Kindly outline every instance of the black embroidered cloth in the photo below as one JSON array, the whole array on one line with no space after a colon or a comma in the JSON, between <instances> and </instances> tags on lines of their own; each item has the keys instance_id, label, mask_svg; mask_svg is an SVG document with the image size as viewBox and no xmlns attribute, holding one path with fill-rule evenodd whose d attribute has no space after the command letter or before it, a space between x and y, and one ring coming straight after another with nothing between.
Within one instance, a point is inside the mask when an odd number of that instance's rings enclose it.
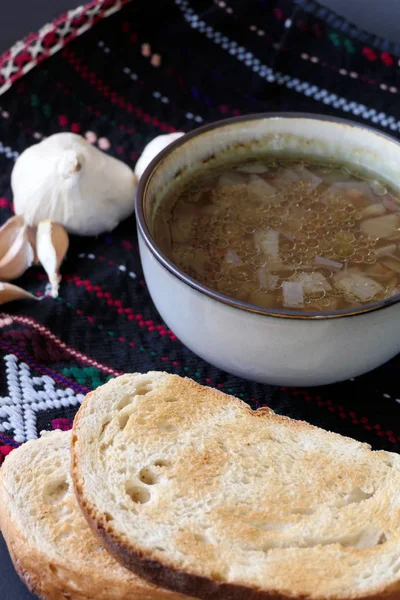
<instances>
[{"instance_id":1,"label":"black embroidered cloth","mask_svg":"<svg viewBox=\"0 0 400 600\"><path fill-rule=\"evenodd\" d=\"M371 125L395 136L400 136L399 67L400 48L361 31L311 0L164 0L160 2L117 0L95 0L85 7L72 11L21 42L0 58L0 218L3 223L12 213L10 175L15 159L26 147L58 131L72 131L86 136L89 141L133 166L145 144L161 133L190 130L199 125L230 116L262 111L306 111L350 118ZM370 443L375 448L400 450L400 385L397 379L399 357L366 376L340 384L317 389L280 388L244 381L210 366L184 347L158 316L145 285L139 259L134 216L112 232L96 238L73 238L62 271L63 279L58 300L48 297L44 271L32 267L18 283L43 299L39 302L19 302L4 306L0 318L0 460L20 443L37 436L42 429L69 428L83 394L122 372L161 369L189 377L236 395L257 408L265 404L282 413ZM18 583L0 543L0 596L6 600L32 598Z\"/></svg>"}]
</instances>

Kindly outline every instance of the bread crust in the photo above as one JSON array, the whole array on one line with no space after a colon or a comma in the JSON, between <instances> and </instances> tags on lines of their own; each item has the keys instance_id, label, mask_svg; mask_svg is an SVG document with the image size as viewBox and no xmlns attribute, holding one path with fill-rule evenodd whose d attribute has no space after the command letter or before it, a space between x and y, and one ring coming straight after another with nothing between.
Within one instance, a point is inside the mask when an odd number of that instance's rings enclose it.
<instances>
[{"instance_id":1,"label":"bread crust","mask_svg":"<svg viewBox=\"0 0 400 600\"><path fill-rule=\"evenodd\" d=\"M349 589L346 593L322 595L311 593L291 593L286 591L262 589L234 583L221 579L201 575L188 569L181 570L175 561L168 556L163 560L157 552L143 551L126 536L120 535L101 511L86 497L80 463L79 435L81 422L89 408L90 401L96 398L97 391L91 393L82 405L75 420L72 441L72 477L77 498L83 513L93 531L99 536L110 553L124 566L150 582L163 587L205 600L294 600L326 600L396 600L400 599L400 582L396 581L373 592L362 592ZM206 395L212 401L231 403L248 413L279 423L288 423L293 430L308 432L318 430L305 422L295 421L275 414L267 408L254 412L242 401L213 389L203 387L191 381L166 374L157 374L172 378L179 389L188 385L188 395L195 393L196 389ZM319 430L323 436L342 437ZM360 447L369 450L369 446L360 444ZM156 374L149 373L150 378Z\"/></svg>"},{"instance_id":2,"label":"bread crust","mask_svg":"<svg viewBox=\"0 0 400 600\"><path fill-rule=\"evenodd\" d=\"M3 501L2 495L1 497L0 511L0 526L4 538L12 561L17 574L32 594L36 595L41 600L92 600L89 596L70 591L66 586L64 590L60 589L60 584L53 581L54 575L49 569L46 558L32 546L29 542L14 526L10 515Z\"/></svg>"},{"instance_id":3,"label":"bread crust","mask_svg":"<svg viewBox=\"0 0 400 600\"><path fill-rule=\"evenodd\" d=\"M51 557L32 535L27 535L18 523L27 524L26 530L30 531L27 521L40 530L40 520L50 519L50 514L38 497L34 507L39 513L35 516L30 516L27 502L23 503L22 515L17 519L13 518L13 513L16 509L12 495L17 493L14 488L15 476L21 472L23 481L25 465L30 463L30 458L39 446L43 453L51 457L51 449L57 447L61 463L58 468L61 475L68 473L70 462L69 448L71 432L52 432L43 439L29 442L9 455L0 471L0 527L16 571L29 590L41 600L190 600L182 595L154 586L139 578L129 571L125 571L101 550L93 559L93 569L88 568L88 561L84 564L68 560L68 551L70 558L78 553L77 548L63 552L69 541L62 541L60 551L53 539L48 536L47 541L51 548ZM69 491L69 501L58 506L72 506L72 527L79 522L80 555L86 551L89 556L90 548L99 546L79 512L77 503ZM32 470L33 480L42 477L42 482L35 488L39 497L50 480L45 473ZM47 534L47 530L44 526L43 539ZM24 485L19 489L24 493Z\"/></svg>"},{"instance_id":4,"label":"bread crust","mask_svg":"<svg viewBox=\"0 0 400 600\"><path fill-rule=\"evenodd\" d=\"M120 542L113 534L106 531L99 520L93 520L90 516L90 511L84 508L84 502L81 506L95 534L99 535L108 551L125 567L146 580L164 588L172 590L185 589L186 595L205 600L289 600L290 596L271 593L261 590L256 590L242 586L217 581L173 568L157 560L153 560ZM296 596L297 600L305 600L306 596Z\"/></svg>"},{"instance_id":5,"label":"bread crust","mask_svg":"<svg viewBox=\"0 0 400 600\"><path fill-rule=\"evenodd\" d=\"M309 595L290 595L270 592L224 582L220 582L185 571L181 571L170 565L157 560L153 560L144 554L137 552L135 548L126 543L121 543L121 540L110 531L107 524L102 515L98 513L84 500L80 486L74 482L75 488L79 505L93 532L98 535L110 554L122 565L144 579L157 586L179 592L185 595L205 600L295 600L312 600ZM349 596L340 596L337 600L400 600L400 582L376 593L354 596L349 589ZM329 600L335 600L334 596ZM262 409L265 415L266 410Z\"/></svg>"}]
</instances>

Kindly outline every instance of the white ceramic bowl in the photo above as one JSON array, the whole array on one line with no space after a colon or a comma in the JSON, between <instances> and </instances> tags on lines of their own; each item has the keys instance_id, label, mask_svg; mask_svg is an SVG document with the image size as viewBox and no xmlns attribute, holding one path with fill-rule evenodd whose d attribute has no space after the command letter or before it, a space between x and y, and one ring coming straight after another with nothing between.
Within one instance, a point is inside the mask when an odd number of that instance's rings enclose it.
<instances>
[{"instance_id":1,"label":"white ceramic bowl","mask_svg":"<svg viewBox=\"0 0 400 600\"><path fill-rule=\"evenodd\" d=\"M320 313L303 313L293 311L265 309L234 300L200 284L177 268L158 248L151 233L151 219L158 202L177 180L191 171L202 161L214 161L217 154L235 149L237 155L270 151L285 156L289 151L305 157L317 155L367 167L395 186L400 187L400 144L392 138L370 128L343 120L321 116L283 113L279 114L249 115L212 124L185 135L157 156L146 170L140 181L136 203L136 211L141 259L147 284L152 298L162 318L185 345L205 360L230 373L256 381L280 385L313 386L341 381L364 373L384 363L400 351L400 294L386 301L372 304L357 309Z\"/></svg>"}]
</instances>

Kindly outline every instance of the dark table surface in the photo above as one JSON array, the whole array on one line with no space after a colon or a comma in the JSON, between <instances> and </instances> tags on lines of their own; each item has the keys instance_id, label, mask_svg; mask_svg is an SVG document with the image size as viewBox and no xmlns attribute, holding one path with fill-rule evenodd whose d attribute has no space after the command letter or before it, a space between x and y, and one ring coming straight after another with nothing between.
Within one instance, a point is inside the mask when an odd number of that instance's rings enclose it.
<instances>
[{"instance_id":1,"label":"dark table surface","mask_svg":"<svg viewBox=\"0 0 400 600\"><path fill-rule=\"evenodd\" d=\"M74 7L78 4L78 0L16 0L7 3L7 9L2 11L2 17L0 21L0 53L30 31L34 31L60 13ZM378 3L374 0L324 0L326 5L354 21L360 26L398 42L398 20L400 16L400 3L396 0L382 0ZM32 596L20 581L13 567L3 539L0 534L0 600L34 600Z\"/></svg>"},{"instance_id":2,"label":"dark table surface","mask_svg":"<svg viewBox=\"0 0 400 600\"><path fill-rule=\"evenodd\" d=\"M0 24L0 53L9 47L16 41L22 38L29 33L37 31L39 28L60 14L77 6L86 2L77 0L3 0L0 3L2 9Z\"/></svg>"},{"instance_id":3,"label":"dark table surface","mask_svg":"<svg viewBox=\"0 0 400 600\"><path fill-rule=\"evenodd\" d=\"M0 535L0 597L4 600L34 600L34 596L28 592L27 588L20 580L14 568L9 555L2 536Z\"/></svg>"}]
</instances>

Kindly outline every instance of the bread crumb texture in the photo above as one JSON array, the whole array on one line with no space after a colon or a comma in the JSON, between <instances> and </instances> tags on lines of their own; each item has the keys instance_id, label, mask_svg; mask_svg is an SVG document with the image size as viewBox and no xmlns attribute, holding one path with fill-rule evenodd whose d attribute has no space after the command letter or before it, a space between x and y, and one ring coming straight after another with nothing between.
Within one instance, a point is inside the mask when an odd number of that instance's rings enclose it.
<instances>
[{"instance_id":1,"label":"bread crumb texture","mask_svg":"<svg viewBox=\"0 0 400 600\"><path fill-rule=\"evenodd\" d=\"M179 576L166 577L165 582L181 592L190 590L195 578L232 585L239 593L234 598L249 598L246 589L284 597L331 598L364 598L397 593L400 565L400 456L380 451L375 452L367 445L273 413L267 409L253 411L240 400L180 377L151 371L147 375L133 374L116 378L89 395L80 409L73 429L73 477L82 508L95 527L102 532L106 543L126 565L157 579L160 569Z\"/></svg>"},{"instance_id":2,"label":"bread crumb texture","mask_svg":"<svg viewBox=\"0 0 400 600\"><path fill-rule=\"evenodd\" d=\"M36 440L28 442L9 455L0 471L0 526L16 569L29 588L43 600L184 600L183 596L153 586L124 568L104 549L98 537L93 534L79 508L74 492L70 472L70 449L72 432L53 431Z\"/></svg>"}]
</instances>

